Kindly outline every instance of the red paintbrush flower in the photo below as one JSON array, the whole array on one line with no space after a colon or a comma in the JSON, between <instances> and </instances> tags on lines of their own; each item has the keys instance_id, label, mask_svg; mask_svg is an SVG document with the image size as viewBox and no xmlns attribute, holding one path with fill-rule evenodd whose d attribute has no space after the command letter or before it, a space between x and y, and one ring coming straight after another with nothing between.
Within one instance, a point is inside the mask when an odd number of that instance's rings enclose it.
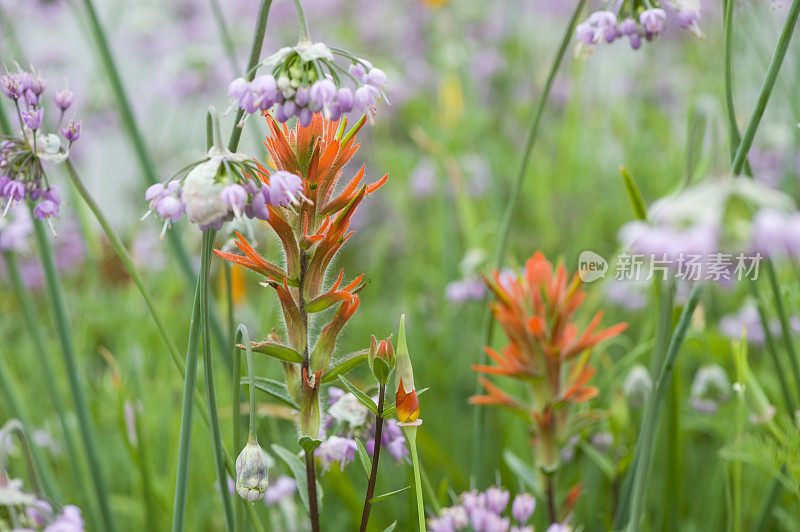
<instances>
[{"instance_id":1,"label":"red paintbrush flower","mask_svg":"<svg viewBox=\"0 0 800 532\"><path fill-rule=\"evenodd\" d=\"M626 326L624 322L598 332L602 311L597 312L582 334L573 319L585 297L579 277L575 274L571 278L562 264L554 268L541 252L537 252L526 264L521 274L513 278L503 277L496 271L485 281L497 300L491 304L494 315L509 340L509 344L499 352L487 346L485 351L496 364L472 366L476 371L487 374L509 377L529 383L535 401L529 406L509 395L486 379L480 379L489 394L471 398L473 404L494 404L527 413L534 422L537 441L543 449L539 456L540 464L548 468L556 467L557 455L552 447L556 438L561 439L567 431L569 409L559 407L568 403L580 403L597 395L597 389L587 384L596 371L587 363L590 350L599 343L622 332Z\"/></svg>"},{"instance_id":2,"label":"red paintbrush flower","mask_svg":"<svg viewBox=\"0 0 800 532\"><path fill-rule=\"evenodd\" d=\"M246 267L266 277L262 285L274 288L280 302L286 328L286 344L273 342L268 349L280 354L288 379L300 379L300 385L287 382L287 388L300 391L301 431L309 437L318 437L313 428L319 425L318 391L321 375L328 371L339 334L360 305L358 293L363 287L363 274L343 285L344 271L340 272L334 283L326 289L323 285L332 259L353 233L348 228L354 212L363 199L385 183L388 175L370 185L362 184L365 171L363 165L349 182L339 187L345 167L359 148L354 137L366 121L365 116L346 134L346 120L333 122L325 120L318 113L308 126L298 125L293 131L266 114L269 133L265 143L275 170L256 162L254 180L262 182L269 201L260 215L279 238L285 257L283 266L272 264L261 256L237 233L236 245L244 255L215 251L218 256ZM329 321L315 339L309 332L308 315L338 306Z\"/></svg>"}]
</instances>

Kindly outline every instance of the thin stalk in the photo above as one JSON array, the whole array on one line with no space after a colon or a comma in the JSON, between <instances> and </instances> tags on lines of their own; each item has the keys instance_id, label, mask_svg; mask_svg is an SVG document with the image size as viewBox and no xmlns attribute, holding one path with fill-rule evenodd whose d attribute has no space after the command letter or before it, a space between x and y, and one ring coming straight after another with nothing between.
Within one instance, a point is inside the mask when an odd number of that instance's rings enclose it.
<instances>
[{"instance_id":1,"label":"thin stalk","mask_svg":"<svg viewBox=\"0 0 800 532\"><path fill-rule=\"evenodd\" d=\"M650 371L653 376L657 374L659 368L663 363L668 350L673 327L674 291L672 284L658 280L653 284L659 303L659 315L657 325L657 334L655 347L650 362ZM630 514L631 494L640 458L641 448L637 445L634 450L633 458L622 482L614 518L614 529L619 530L627 521ZM643 421L639 431L637 441L643 438L646 427Z\"/></svg>"},{"instance_id":2,"label":"thin stalk","mask_svg":"<svg viewBox=\"0 0 800 532\"><path fill-rule=\"evenodd\" d=\"M737 175L741 173L748 153L752 145L756 133L774 87L800 14L800 0L793 0L762 85L755 108L746 126L734 157L732 167L732 174Z\"/></svg>"},{"instance_id":3,"label":"thin stalk","mask_svg":"<svg viewBox=\"0 0 800 532\"><path fill-rule=\"evenodd\" d=\"M305 453L306 476L309 507L309 515L311 524L312 532L319 532L320 528L316 483L316 473L315 462L313 454ZM300 315L305 329L308 330L308 318L306 308L306 302L303 294L304 286L308 263L308 258L306 250L300 250L300 265L298 295L298 306ZM306 345L304 346L302 370L304 375L310 371L310 363L308 341L306 338ZM305 382L302 387L304 394L306 389Z\"/></svg>"},{"instance_id":4,"label":"thin stalk","mask_svg":"<svg viewBox=\"0 0 800 532\"><path fill-rule=\"evenodd\" d=\"M0 429L0 442L4 442L15 432L21 445L28 473L33 490L40 498L44 498L46 492L43 490L43 483L40 475L41 470L38 466L35 456L34 448L25 425L18 419L12 418L7 421ZM3 444L0 448L0 478L8 471L7 458L8 446Z\"/></svg>"},{"instance_id":5,"label":"thin stalk","mask_svg":"<svg viewBox=\"0 0 800 532\"><path fill-rule=\"evenodd\" d=\"M77 361L64 295L57 273L52 249L45 226L40 220L34 220L34 227L48 293L55 318L57 332L67 372L69 387L76 410L81 437L87 457L92 483L99 506L104 528L109 532L114 532L116 528L109 503L110 494L103 474L96 443L94 429L90 418L83 384L79 376Z\"/></svg>"},{"instance_id":6,"label":"thin stalk","mask_svg":"<svg viewBox=\"0 0 800 532\"><path fill-rule=\"evenodd\" d=\"M69 425L64 401L58 384L55 378L56 373L43 340L44 336L36 310L22 281L14 254L7 250L4 255L8 273L8 278L22 309L24 318L34 350L36 361L45 380L45 386L50 397L61 427L68 457L75 476L76 484L83 489L86 485L83 471L78 460L78 455L72 431Z\"/></svg>"},{"instance_id":7,"label":"thin stalk","mask_svg":"<svg viewBox=\"0 0 800 532\"><path fill-rule=\"evenodd\" d=\"M224 13L220 5L219 0L209 0L213 16L216 22L222 43L228 60L232 68L233 72L238 73L239 71L236 58L235 46L224 17Z\"/></svg>"},{"instance_id":8,"label":"thin stalk","mask_svg":"<svg viewBox=\"0 0 800 532\"><path fill-rule=\"evenodd\" d=\"M299 30L299 42L301 43L310 41L309 28L306 16L302 5L300 0L294 0L295 5L297 14Z\"/></svg>"},{"instance_id":9,"label":"thin stalk","mask_svg":"<svg viewBox=\"0 0 800 532\"><path fill-rule=\"evenodd\" d=\"M0 387L4 392L5 399L10 409L12 415L18 419L21 438L25 440L25 451L28 462L29 472L33 481L37 482L43 494L50 500L59 503L63 501L63 496L60 492L51 467L42 455L39 446L27 446L28 442L31 441L29 429L32 425L27 411L19 398L19 394L11 379L2 353L0 353ZM0 445L5 440L0 437ZM0 470L4 469L0 465Z\"/></svg>"},{"instance_id":10,"label":"thin stalk","mask_svg":"<svg viewBox=\"0 0 800 532\"><path fill-rule=\"evenodd\" d=\"M550 523L558 523L558 517L556 507L556 495L554 473L550 472L551 473L545 473L546 497L548 516Z\"/></svg>"},{"instance_id":11,"label":"thin stalk","mask_svg":"<svg viewBox=\"0 0 800 532\"><path fill-rule=\"evenodd\" d=\"M318 506L316 484L316 477L315 464L313 455L306 452L304 452L305 457L306 475L306 481L308 485L308 496L310 516L310 520L312 532L320 532Z\"/></svg>"},{"instance_id":12,"label":"thin stalk","mask_svg":"<svg viewBox=\"0 0 800 532\"><path fill-rule=\"evenodd\" d=\"M418 520L420 532L426 532L426 526L424 508L424 504L422 492L422 486L420 472L420 464L416 444L417 426L403 427L410 448L415 481L415 488Z\"/></svg>"},{"instance_id":13,"label":"thin stalk","mask_svg":"<svg viewBox=\"0 0 800 532\"><path fill-rule=\"evenodd\" d=\"M185 368L185 375L182 404L180 439L172 527L173 532L183 532L185 528L185 518L192 429L197 368L198 346L200 334L201 290L202 274L198 279L195 292L192 316L191 318ZM207 257L201 256L201 272L205 269ZM226 489L227 482L219 488Z\"/></svg>"},{"instance_id":14,"label":"thin stalk","mask_svg":"<svg viewBox=\"0 0 800 532\"><path fill-rule=\"evenodd\" d=\"M530 124L525 143L522 156L510 196L507 201L501 225L496 249L493 258L493 264L495 268L501 268L506 251L510 227L530 161L533 147L538 136L540 122L556 75L568 48L576 25L587 0L580 0L575 8L563 35L546 80L541 97L531 117ZM471 456L472 466L471 471L478 477L483 440L485 433L483 429L483 407L475 406L473 410L473 427ZM491 345L493 330L493 317L489 306L485 305L486 309L484 314L481 346ZM478 360L483 361L486 354L481 350ZM476 379L476 394L480 393L480 384Z\"/></svg>"},{"instance_id":15,"label":"thin stalk","mask_svg":"<svg viewBox=\"0 0 800 532\"><path fill-rule=\"evenodd\" d=\"M361 520L360 528L360 532L366 531L371 509L371 500L373 496L377 477L381 444L383 422L383 418L381 414L383 412L386 392L386 385L380 385L376 420L376 424L372 462Z\"/></svg>"},{"instance_id":16,"label":"thin stalk","mask_svg":"<svg viewBox=\"0 0 800 532\"><path fill-rule=\"evenodd\" d=\"M135 265L133 260L118 235L109 222L101 208L93 198L83 183L69 158L64 165L75 189L92 212L140 293L158 330L172 357L180 369L181 365L181 358L176 345L169 333L167 326L145 284L144 280Z\"/></svg>"},{"instance_id":17,"label":"thin stalk","mask_svg":"<svg viewBox=\"0 0 800 532\"><path fill-rule=\"evenodd\" d=\"M259 10L253 36L250 54L245 73L245 78L249 81L255 77L256 69L260 56L266 31L267 22L272 0L262 0ZM241 136L242 129L238 126L244 113L240 108L237 112L231 134L228 147L230 151L234 152L237 150Z\"/></svg>"},{"instance_id":18,"label":"thin stalk","mask_svg":"<svg viewBox=\"0 0 800 532\"><path fill-rule=\"evenodd\" d=\"M764 333L765 342L767 350L775 366L776 373L778 377L787 412L795 412L794 402L787 383L785 370L779 356L770 327L769 321L767 317L764 302L760 296L758 286L754 279L748 283L750 286L752 295L755 300L760 322Z\"/></svg>"},{"instance_id":19,"label":"thin stalk","mask_svg":"<svg viewBox=\"0 0 800 532\"><path fill-rule=\"evenodd\" d=\"M752 532L763 532L769 530L768 525L772 515L772 509L775 505L780 497L782 489L780 478L776 477L773 481L763 500L763 503L757 519L753 524L751 528ZM785 474L786 470L786 465L784 464L781 470L781 474Z\"/></svg>"},{"instance_id":20,"label":"thin stalk","mask_svg":"<svg viewBox=\"0 0 800 532\"><path fill-rule=\"evenodd\" d=\"M241 355L236 344L243 344L247 353L249 359L252 355L249 332L244 324L240 324L235 333L233 345L233 363L231 387L232 391L232 443L234 451L242 450L242 444L240 432L241 416L240 412L241 396ZM237 532L241 530L242 522L241 506L245 503L241 500L234 503L234 530Z\"/></svg>"},{"instance_id":21,"label":"thin stalk","mask_svg":"<svg viewBox=\"0 0 800 532\"><path fill-rule=\"evenodd\" d=\"M798 363L797 353L795 348L788 316L783 301L780 288L775 270L771 261L767 260L765 266L768 278L774 299L774 302L780 322L783 339L790 362L794 376L796 387L800 387L800 366ZM792 409L790 413L795 412Z\"/></svg>"},{"instance_id":22,"label":"thin stalk","mask_svg":"<svg viewBox=\"0 0 800 532\"><path fill-rule=\"evenodd\" d=\"M123 127L130 139L146 185L152 185L158 181L158 172L137 122L130 102L110 48L107 36L97 14L93 0L83 0L87 15L90 29L94 38L97 51L116 100ZM170 245L182 269L189 280L193 279L195 274L188 254L183 245L178 232L173 230L168 236Z\"/></svg>"},{"instance_id":23,"label":"thin stalk","mask_svg":"<svg viewBox=\"0 0 800 532\"><path fill-rule=\"evenodd\" d=\"M211 338L208 297L208 282L213 243L216 232L212 230L204 232L201 252L204 262L204 267L201 272L202 279L200 296L201 302L201 322L203 327L202 338L202 348L204 359L206 395L211 424L210 428L214 453L215 466L224 510L227 530L232 531L234 527L234 514L229 492L227 488L227 476L225 470L225 459L214 384L213 371L213 363L211 353Z\"/></svg>"},{"instance_id":24,"label":"thin stalk","mask_svg":"<svg viewBox=\"0 0 800 532\"><path fill-rule=\"evenodd\" d=\"M632 493L631 514L626 527L627 532L634 532L639 529L644 511L644 505L648 475L654 437L661 408L667 389L670 383L675 364L702 290L701 285L694 285L671 338L665 359L648 406L644 424L645 429L637 442L637 448L639 454Z\"/></svg>"}]
</instances>

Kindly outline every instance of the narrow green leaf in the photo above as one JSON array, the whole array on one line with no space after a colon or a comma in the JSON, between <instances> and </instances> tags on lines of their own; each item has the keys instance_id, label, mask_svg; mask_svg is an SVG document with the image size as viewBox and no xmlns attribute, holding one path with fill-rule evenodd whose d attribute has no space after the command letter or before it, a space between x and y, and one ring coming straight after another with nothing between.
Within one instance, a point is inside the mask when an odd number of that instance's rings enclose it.
<instances>
[{"instance_id":1,"label":"narrow green leaf","mask_svg":"<svg viewBox=\"0 0 800 532\"><path fill-rule=\"evenodd\" d=\"M381 417L386 418L392 415L396 412L396 404L392 404L384 409ZM431 388L427 387L416 392L418 397Z\"/></svg>"},{"instance_id":2,"label":"narrow green leaf","mask_svg":"<svg viewBox=\"0 0 800 532\"><path fill-rule=\"evenodd\" d=\"M271 447L275 453L286 463L295 479L297 486L297 490L306 511L309 511L308 492L305 468L305 464L302 458L279 444L272 444ZM322 510L322 488L317 480L317 497L320 513Z\"/></svg>"},{"instance_id":3,"label":"narrow green leaf","mask_svg":"<svg viewBox=\"0 0 800 532\"><path fill-rule=\"evenodd\" d=\"M356 442L358 450L359 459L363 467L367 478L369 478L371 471L371 464L369 456L362 441L358 438L356 438Z\"/></svg>"},{"instance_id":4,"label":"narrow green leaf","mask_svg":"<svg viewBox=\"0 0 800 532\"><path fill-rule=\"evenodd\" d=\"M363 363L367 361L368 351L365 349L345 356L337 360L322 377L322 383L327 384L335 382L338 376L345 374Z\"/></svg>"},{"instance_id":5,"label":"narrow green leaf","mask_svg":"<svg viewBox=\"0 0 800 532\"><path fill-rule=\"evenodd\" d=\"M620 168L624 184L635 215L636 219L641 220L646 220L647 216L647 208L640 191L638 187L627 169L624 166Z\"/></svg>"},{"instance_id":6,"label":"narrow green leaf","mask_svg":"<svg viewBox=\"0 0 800 532\"><path fill-rule=\"evenodd\" d=\"M339 375L339 379L352 394L366 407L374 414L378 417L377 407L372 399L354 385L343 376Z\"/></svg>"},{"instance_id":7,"label":"narrow green leaf","mask_svg":"<svg viewBox=\"0 0 800 532\"><path fill-rule=\"evenodd\" d=\"M260 377L255 377L255 385L256 389L261 391L273 398L292 408L299 410L299 405L292 400L285 384L271 379ZM242 378L241 383L243 385L249 385L249 381L248 378Z\"/></svg>"},{"instance_id":8,"label":"narrow green leaf","mask_svg":"<svg viewBox=\"0 0 800 532\"><path fill-rule=\"evenodd\" d=\"M411 485L410 485L400 489L380 495L374 497L369 501L373 504L388 498L396 494L401 493L411 488Z\"/></svg>"},{"instance_id":9,"label":"narrow green leaf","mask_svg":"<svg viewBox=\"0 0 800 532\"><path fill-rule=\"evenodd\" d=\"M258 353L273 357L288 362L301 363L304 361L303 356L291 348L271 342L265 341L263 342L252 342L251 345L252 351ZM243 349L243 345L239 347Z\"/></svg>"},{"instance_id":10,"label":"narrow green leaf","mask_svg":"<svg viewBox=\"0 0 800 532\"><path fill-rule=\"evenodd\" d=\"M538 477L535 471L526 463L519 458L511 450L507 449L503 451L503 460L516 477L526 485L533 493L536 498L543 498L543 493L542 488Z\"/></svg>"},{"instance_id":11,"label":"narrow green leaf","mask_svg":"<svg viewBox=\"0 0 800 532\"><path fill-rule=\"evenodd\" d=\"M396 527L398 523L399 522L395 521L385 529L384 530L383 532L392 532Z\"/></svg>"},{"instance_id":12,"label":"narrow green leaf","mask_svg":"<svg viewBox=\"0 0 800 532\"><path fill-rule=\"evenodd\" d=\"M616 469L614 464L609 457L601 453L592 445L584 441L579 441L578 446L581 450L605 475L609 480L613 480L616 474Z\"/></svg>"}]
</instances>

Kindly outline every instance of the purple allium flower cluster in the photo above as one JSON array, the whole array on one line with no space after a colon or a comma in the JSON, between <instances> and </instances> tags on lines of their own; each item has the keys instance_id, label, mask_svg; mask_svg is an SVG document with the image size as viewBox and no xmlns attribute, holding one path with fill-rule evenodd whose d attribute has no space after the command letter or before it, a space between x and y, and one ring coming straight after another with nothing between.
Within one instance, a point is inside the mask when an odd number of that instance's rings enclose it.
<instances>
[{"instance_id":1,"label":"purple allium flower cluster","mask_svg":"<svg viewBox=\"0 0 800 532\"><path fill-rule=\"evenodd\" d=\"M79 225L76 220L68 218L62 222L59 232L58 238L54 240L54 251L56 266L59 272L73 272L77 266L83 263L86 257L86 245ZM39 290L44 284L44 273L40 260L35 256L28 253L28 246L24 246L22 241L18 241L19 246L13 251L22 252L19 258L19 271L22 282L28 289ZM13 223L21 226L13 231L20 231L27 236L32 230L31 220L26 208L20 205L12 210L5 220L11 218L11 212L15 216ZM5 263L0 260L0 275L5 275ZM25 216L24 221L17 221L16 216ZM0 218L0 227L5 219ZM12 233L9 238L16 238ZM0 238L3 238L0 229Z\"/></svg>"},{"instance_id":2,"label":"purple allium flower cluster","mask_svg":"<svg viewBox=\"0 0 800 532\"><path fill-rule=\"evenodd\" d=\"M587 20L576 27L576 37L580 47L590 49L599 44L605 43L609 44L626 36L632 49L636 50L640 48L644 40L652 41L665 30L668 19L673 20L677 26L691 31L697 35L702 35L697 24L700 17L699 1L693 0L652 0L645 9L642 3L631 0L624 0L620 2L611 2L605 9L592 13Z\"/></svg>"},{"instance_id":3,"label":"purple allium flower cluster","mask_svg":"<svg viewBox=\"0 0 800 532\"><path fill-rule=\"evenodd\" d=\"M277 504L292 497L297 489L296 483L294 479L286 475L282 475L271 482L264 495L264 503L269 506Z\"/></svg>"},{"instance_id":4,"label":"purple allium flower cluster","mask_svg":"<svg viewBox=\"0 0 800 532\"><path fill-rule=\"evenodd\" d=\"M33 227L28 210L18 204L10 208L6 216L0 219L0 252L9 251L18 252L25 248L25 241L32 231Z\"/></svg>"},{"instance_id":5,"label":"purple allium flower cluster","mask_svg":"<svg viewBox=\"0 0 800 532\"><path fill-rule=\"evenodd\" d=\"M471 491L462 493L460 497L460 504L442 509L437 517L429 520L428 524L430 532L452 532L469 529L479 532L533 532L533 527L528 525L536 507L536 499L528 493L521 493L515 497L509 509L510 493L499 487L490 487L484 492Z\"/></svg>"},{"instance_id":6,"label":"purple allium flower cluster","mask_svg":"<svg viewBox=\"0 0 800 532\"><path fill-rule=\"evenodd\" d=\"M176 221L185 215L202 230L210 228L220 230L224 222L244 217L266 221L269 217L269 206L292 207L304 199L301 177L285 171L276 171L268 176L268 184L247 176L258 174L246 156L212 147L206 158L192 165L183 177L179 176L167 182L152 185L145 191L145 199L149 204L149 209L142 219L153 212L164 221L161 236Z\"/></svg>"},{"instance_id":7,"label":"purple allium flower cluster","mask_svg":"<svg viewBox=\"0 0 800 532\"><path fill-rule=\"evenodd\" d=\"M753 303L747 302L737 312L724 316L720 319L719 326L720 331L726 336L732 339L741 339L743 331L746 330L748 342L754 345L763 345L765 342L765 333L756 307ZM774 336L780 334L781 330L780 322L777 318L769 319L769 331ZM790 316L789 323L791 331L796 334L800 333L800 319L796 316Z\"/></svg>"},{"instance_id":8,"label":"purple allium flower cluster","mask_svg":"<svg viewBox=\"0 0 800 532\"><path fill-rule=\"evenodd\" d=\"M800 257L800 239L796 236L800 227L800 217L791 198L756 181L744 177L721 180L709 180L657 201L649 209L649 221L632 221L621 228L619 236L624 246L632 254L624 257L626 261L646 259L655 260L671 271L690 280L729 280L742 278L744 273L750 276L757 276L759 261L764 258ZM725 268L725 275L713 277Z\"/></svg>"},{"instance_id":9,"label":"purple allium flower cluster","mask_svg":"<svg viewBox=\"0 0 800 532\"><path fill-rule=\"evenodd\" d=\"M450 303L461 304L471 301L481 300L485 297L487 289L483 280L477 277L469 277L448 283L445 289L445 294Z\"/></svg>"},{"instance_id":10,"label":"purple allium flower cluster","mask_svg":"<svg viewBox=\"0 0 800 532\"><path fill-rule=\"evenodd\" d=\"M348 53L337 49L332 51L323 43L304 42L294 47L283 48L264 61L261 65L271 69L271 73L257 76L249 82L243 78L233 79L228 88L228 95L234 104L247 113L267 112L274 107L273 114L279 122L285 122L296 115L301 125L308 127L314 114L322 112L326 119L334 121L354 110L360 113L374 114L374 107L378 100L385 98L384 89L388 79L383 70L373 67L369 61L355 57ZM334 53L346 58L351 62L348 72L335 62ZM346 86L343 81L348 77L356 84L353 88Z\"/></svg>"},{"instance_id":11,"label":"purple allium flower cluster","mask_svg":"<svg viewBox=\"0 0 800 532\"><path fill-rule=\"evenodd\" d=\"M327 471L332 463L339 463L341 468L354 459L357 448L356 437L364 440L366 449L371 456L374 452L375 438L375 422L371 419L368 409L352 394L331 386L328 390L329 398L329 405L320 434L323 443L315 450L315 456L320 459L323 471ZM409 453L405 445L405 439L395 419L384 421L381 440L381 446L399 462L405 459Z\"/></svg>"},{"instance_id":12,"label":"purple allium flower cluster","mask_svg":"<svg viewBox=\"0 0 800 532\"><path fill-rule=\"evenodd\" d=\"M13 101L20 123L21 133L19 137L4 137L0 143L0 202L4 216L15 203L26 200L35 204L33 215L40 220L47 220L53 228L52 219L58 216L60 199L57 187L49 185L41 162L62 163L67 157L70 145L80 137L81 123L71 120L61 130L62 137L42 132L44 115L43 96L47 82L38 71L20 71L8 72L0 77L0 89L5 96ZM67 89L55 94L55 103L60 111L57 130L63 120L65 111L72 105L74 94Z\"/></svg>"},{"instance_id":13,"label":"purple allium flower cluster","mask_svg":"<svg viewBox=\"0 0 800 532\"><path fill-rule=\"evenodd\" d=\"M39 499L33 495L24 491L22 480L18 479L9 479L0 473L0 493L3 505L8 506L18 507L25 511L16 513L15 520L21 528L13 529L22 532L83 532L85 528L85 523L82 517L81 510L75 505L64 505L58 514L54 514L53 507L49 502Z\"/></svg>"}]
</instances>

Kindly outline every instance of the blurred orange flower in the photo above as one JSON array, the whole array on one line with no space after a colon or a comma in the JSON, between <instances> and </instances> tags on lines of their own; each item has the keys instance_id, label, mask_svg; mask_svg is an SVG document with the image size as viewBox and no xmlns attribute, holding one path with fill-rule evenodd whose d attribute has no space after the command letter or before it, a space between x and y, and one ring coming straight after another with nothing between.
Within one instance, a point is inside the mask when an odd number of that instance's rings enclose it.
<instances>
[{"instance_id":1,"label":"blurred orange flower","mask_svg":"<svg viewBox=\"0 0 800 532\"><path fill-rule=\"evenodd\" d=\"M485 378L480 379L488 393L471 398L472 404L492 404L506 407L529 416L535 423L534 433L540 465L549 469L557 465L556 442L564 439L568 433L569 409L560 407L569 403L583 402L596 396L598 390L587 383L596 371L588 362L590 350L599 343L620 333L627 327L623 322L606 329L597 330L603 315L599 310L582 333L572 319L586 297L581 288L581 281L577 275L570 276L562 263L555 268L540 251L527 261L523 271L516 275L501 275L497 270L485 281L496 297L491 310L510 342L500 353L486 345L486 352L496 365L476 365L472 368L484 374L506 376L529 383L533 396L532 404L527 404L509 395Z\"/></svg>"}]
</instances>

